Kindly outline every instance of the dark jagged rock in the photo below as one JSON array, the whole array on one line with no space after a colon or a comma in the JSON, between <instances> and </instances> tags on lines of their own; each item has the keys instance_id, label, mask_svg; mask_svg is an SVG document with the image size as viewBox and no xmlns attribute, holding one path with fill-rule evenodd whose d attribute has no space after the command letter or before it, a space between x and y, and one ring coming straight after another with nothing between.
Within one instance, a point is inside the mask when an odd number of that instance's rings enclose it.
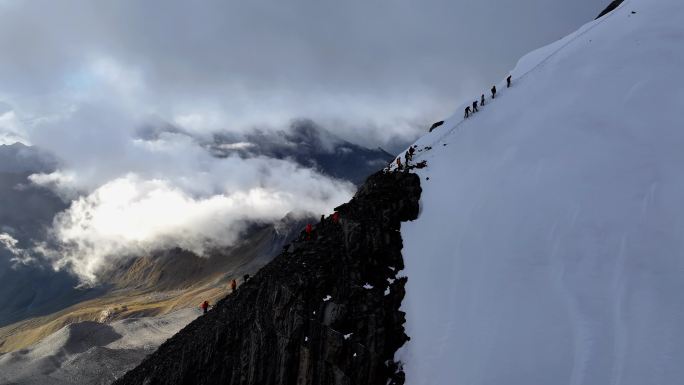
<instances>
[{"instance_id":1,"label":"dark jagged rock","mask_svg":"<svg viewBox=\"0 0 684 385\"><path fill-rule=\"evenodd\" d=\"M444 121L440 121L433 123L431 127L429 128L429 132L431 132L436 128L442 126L444 123Z\"/></svg>"},{"instance_id":2,"label":"dark jagged rock","mask_svg":"<svg viewBox=\"0 0 684 385\"><path fill-rule=\"evenodd\" d=\"M400 222L417 218L421 191L419 177L409 173L378 173L370 177L350 202L337 208L341 216L338 224L329 217L317 225L310 241L303 235L235 292L218 303L215 309L190 324L164 344L136 368L114 383L118 385L139 384L259 384L333 384L338 385L389 384L404 384L403 374L393 358L395 351L408 340L404 330L405 314L399 310L404 294L405 278L397 278L396 273L403 268Z\"/></svg>"},{"instance_id":3,"label":"dark jagged rock","mask_svg":"<svg viewBox=\"0 0 684 385\"><path fill-rule=\"evenodd\" d=\"M617 8L618 6L622 4L624 0L614 0L595 18L598 19L611 12Z\"/></svg>"}]
</instances>

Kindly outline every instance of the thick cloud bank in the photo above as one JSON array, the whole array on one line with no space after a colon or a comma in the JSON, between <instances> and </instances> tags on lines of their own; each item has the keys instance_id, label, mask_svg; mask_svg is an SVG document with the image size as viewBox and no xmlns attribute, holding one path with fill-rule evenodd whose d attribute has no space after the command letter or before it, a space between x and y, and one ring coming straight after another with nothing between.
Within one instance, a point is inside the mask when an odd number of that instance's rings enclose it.
<instances>
[{"instance_id":1,"label":"thick cloud bank","mask_svg":"<svg viewBox=\"0 0 684 385\"><path fill-rule=\"evenodd\" d=\"M55 218L50 239L38 248L56 267L70 269L89 282L114 259L160 247L179 246L201 252L214 245L232 244L247 221L274 220L295 209L324 213L351 196L353 186L300 166L303 162L252 151L257 130L283 130L293 119L310 118L331 130L334 136L372 148L396 144L414 138L433 121L441 119L463 98L474 96L504 74L522 52L561 36L603 8L596 0L539 2L524 0L509 4L498 2L409 1L285 2L272 0L187 2L183 1L32 1L0 0L0 145L20 141L50 151L59 161L54 171L31 175L32 183L53 189L70 206ZM8 237L2 245L13 247ZM236 139L217 142L216 137Z\"/></svg>"},{"instance_id":2,"label":"thick cloud bank","mask_svg":"<svg viewBox=\"0 0 684 385\"><path fill-rule=\"evenodd\" d=\"M59 268L69 268L85 281L94 282L99 271L118 258L146 253L155 249L178 246L201 254L211 247L232 245L248 222L278 220L290 211L324 213L350 198L354 188L350 183L330 178L287 159L277 159L260 156L243 158L236 155L220 158L213 156L202 139L185 133L165 130L145 139L139 135L134 122L118 118L127 115L121 112L81 106L77 111L36 130L31 140L51 147L61 161L61 166L54 172L33 174L28 178L34 183L51 188L70 204L69 208L55 217L51 234L53 239L37 249Z\"/></svg>"},{"instance_id":3,"label":"thick cloud bank","mask_svg":"<svg viewBox=\"0 0 684 385\"><path fill-rule=\"evenodd\" d=\"M304 169L289 162L270 159L257 159L235 165L244 186L224 186L224 191L213 195L194 195L170 180L156 179L143 179L132 173L105 183L92 192L73 201L70 208L55 217L53 234L61 246L57 249L40 250L52 259L57 267L68 267L86 281L94 281L98 272L116 258L142 254L157 249L179 246L202 255L208 248L231 245L237 240L247 221L275 221L291 211L327 212L336 205L348 199L352 191L350 184L328 179L308 169Z\"/></svg>"},{"instance_id":4,"label":"thick cloud bank","mask_svg":"<svg viewBox=\"0 0 684 385\"><path fill-rule=\"evenodd\" d=\"M376 145L397 135L408 139L427 124L444 117L465 97L474 97L508 72L520 55L540 45L558 39L596 15L605 5L603 0L520 0L516 2L424 0L315 2L303 0L288 1L268 0L212 0L196 3L179 0L93 2L88 0L34 1L0 0L0 85L0 100L16 108L19 121L54 115L73 106L63 94L83 94L99 87L103 77L113 80L118 89L141 102L137 110L158 113L174 123L197 130L218 129L242 130L257 125L281 125L292 118L307 117L336 128L336 135L367 145Z\"/></svg>"}]
</instances>

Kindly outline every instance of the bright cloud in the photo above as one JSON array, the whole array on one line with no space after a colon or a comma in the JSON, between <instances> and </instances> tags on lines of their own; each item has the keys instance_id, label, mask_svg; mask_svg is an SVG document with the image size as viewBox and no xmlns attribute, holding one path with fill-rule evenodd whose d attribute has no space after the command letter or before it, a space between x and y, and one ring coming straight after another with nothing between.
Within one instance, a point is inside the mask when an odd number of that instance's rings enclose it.
<instances>
[{"instance_id":1,"label":"bright cloud","mask_svg":"<svg viewBox=\"0 0 684 385\"><path fill-rule=\"evenodd\" d=\"M242 179L242 184L239 188L228 182L223 191L212 195L194 195L170 180L158 179L145 179L132 173L108 182L88 194L73 201L69 209L57 216L54 221L53 234L60 248L40 250L59 268L68 268L86 282L96 282L98 272L116 259L146 253L156 249L178 246L202 255L208 248L231 245L237 240L248 221L275 221L290 212L330 212L333 207L349 199L354 187L348 183L329 179L311 170L302 168L291 162L262 158L240 164L241 169L234 172L256 176Z\"/></svg>"}]
</instances>

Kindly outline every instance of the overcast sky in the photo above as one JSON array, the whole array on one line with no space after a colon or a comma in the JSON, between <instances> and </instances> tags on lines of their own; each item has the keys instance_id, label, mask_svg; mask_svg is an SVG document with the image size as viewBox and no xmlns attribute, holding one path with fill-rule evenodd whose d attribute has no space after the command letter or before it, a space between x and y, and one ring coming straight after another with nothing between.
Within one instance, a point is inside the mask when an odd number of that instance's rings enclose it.
<instances>
[{"instance_id":1,"label":"overcast sky","mask_svg":"<svg viewBox=\"0 0 684 385\"><path fill-rule=\"evenodd\" d=\"M293 209L325 213L352 196L354 187L281 159L215 159L199 144L216 132L241 133L252 129L286 128L294 118L309 118L343 138L370 147L411 140L433 122L451 114L458 103L476 96L504 77L521 55L564 36L594 18L607 4L609 0L351 0L343 1L313 0L144 0L95 1L89 0L0 0L0 144L19 140L48 149L61 161L59 171L33 176L32 181L52 188L72 204L55 219L52 234L65 248L41 251L58 266L66 266L86 280L94 280L98 270L115 255L133 254L164 246L181 246L201 253L207 239L228 244L235 240L245 220L276 220ZM149 124L176 126L172 131L154 138L139 137L140 127Z\"/></svg>"},{"instance_id":2,"label":"overcast sky","mask_svg":"<svg viewBox=\"0 0 684 385\"><path fill-rule=\"evenodd\" d=\"M349 0L345 1L295 0L234 0L180 1L0 0L0 103L11 106L23 119L59 114L79 103L132 103L136 113L153 115L196 130L242 130L259 124L283 125L293 118L306 117L325 120L329 127L361 142L383 141L393 134L408 135L410 128L447 115L462 98L476 94L504 76L522 54L564 36L592 18L607 5L608 0Z\"/></svg>"}]
</instances>

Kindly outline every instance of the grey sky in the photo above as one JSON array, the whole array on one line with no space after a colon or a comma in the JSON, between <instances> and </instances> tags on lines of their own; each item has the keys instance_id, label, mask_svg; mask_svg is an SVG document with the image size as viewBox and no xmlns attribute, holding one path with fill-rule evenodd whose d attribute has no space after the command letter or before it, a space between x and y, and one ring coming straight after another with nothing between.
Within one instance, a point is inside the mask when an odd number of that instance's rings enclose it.
<instances>
[{"instance_id":1,"label":"grey sky","mask_svg":"<svg viewBox=\"0 0 684 385\"><path fill-rule=\"evenodd\" d=\"M202 145L217 132L231 132L231 138L256 127L262 130L287 128L293 119L309 118L343 138L370 147L413 139L433 121L446 117L464 98L472 98L506 75L522 54L558 39L591 20L605 7L604 0L452 0L359 0L339 1L317 0L144 0L95 1L91 0L0 0L0 144L21 138L53 153L60 163L55 173L32 175L31 182L49 187L71 202L68 209L55 216L50 233L57 246L37 249L57 267L69 268L87 282L95 280L98 271L116 258L158 248L178 246L200 252L209 244L227 245L234 241L247 220L274 221L294 210L325 213L352 197L354 186L299 166L288 159L213 157ZM141 127L171 127L152 137L140 136Z\"/></svg>"},{"instance_id":2,"label":"grey sky","mask_svg":"<svg viewBox=\"0 0 684 385\"><path fill-rule=\"evenodd\" d=\"M450 0L374 0L352 1L276 0L142 1L38 0L34 1L0 0L0 101L12 106L24 118L56 113L80 103L120 103L120 98L140 105L132 109L199 130L242 130L254 124L283 125L293 118L311 117L351 139L369 144L385 141L392 134L409 135L417 127L448 114L463 97L476 93L504 75L522 54L561 37L593 18L608 2L603 0ZM122 84L102 84L101 76L107 76L109 82Z\"/></svg>"}]
</instances>

